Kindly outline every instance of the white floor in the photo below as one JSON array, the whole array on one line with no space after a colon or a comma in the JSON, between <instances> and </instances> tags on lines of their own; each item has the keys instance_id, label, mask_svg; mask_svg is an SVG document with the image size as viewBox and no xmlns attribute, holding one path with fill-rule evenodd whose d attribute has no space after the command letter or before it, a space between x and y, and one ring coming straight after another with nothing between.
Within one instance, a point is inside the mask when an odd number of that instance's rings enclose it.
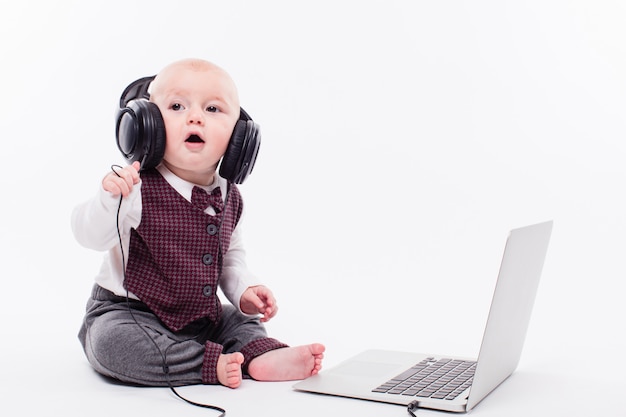
<instances>
[{"instance_id":1,"label":"white floor","mask_svg":"<svg viewBox=\"0 0 626 417\"><path fill-rule=\"evenodd\" d=\"M2 378L2 410L10 411L12 415L43 415L50 416L73 415L104 416L119 415L123 416L148 415L156 417L177 415L196 416L218 416L217 412L191 406L175 397L167 388L136 388L116 384L95 374L82 357L76 343L55 343L42 341L34 360L26 362L26 349L3 350L4 370ZM472 414L483 416L590 416L623 416L622 400L624 393L623 378L617 376L611 371L600 371L599 367L609 360L601 354L579 366L564 360L553 362L550 354L543 355L537 344L525 358L517 372L473 410ZM180 388L179 392L189 399L221 406L226 409L228 416L318 416L322 415L369 416L407 416L404 407L294 392L291 388L292 383L263 383L246 380L239 389L233 390L217 386L197 386ZM420 410L418 415L444 415L433 411ZM567 370L571 365L580 371ZM330 357L337 360L337 355L330 353Z\"/></svg>"}]
</instances>

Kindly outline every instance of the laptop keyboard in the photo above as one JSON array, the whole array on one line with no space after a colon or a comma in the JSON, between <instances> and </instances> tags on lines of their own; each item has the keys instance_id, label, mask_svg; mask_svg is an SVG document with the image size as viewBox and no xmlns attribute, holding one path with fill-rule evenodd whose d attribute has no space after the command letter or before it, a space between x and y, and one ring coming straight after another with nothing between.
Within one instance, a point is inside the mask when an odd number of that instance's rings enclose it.
<instances>
[{"instance_id":1,"label":"laptop keyboard","mask_svg":"<svg viewBox=\"0 0 626 417\"><path fill-rule=\"evenodd\" d=\"M437 399L452 400L471 386L476 366L476 361L445 359L437 360L431 357L424 360L380 386L372 390L373 392L412 396L427 397Z\"/></svg>"}]
</instances>

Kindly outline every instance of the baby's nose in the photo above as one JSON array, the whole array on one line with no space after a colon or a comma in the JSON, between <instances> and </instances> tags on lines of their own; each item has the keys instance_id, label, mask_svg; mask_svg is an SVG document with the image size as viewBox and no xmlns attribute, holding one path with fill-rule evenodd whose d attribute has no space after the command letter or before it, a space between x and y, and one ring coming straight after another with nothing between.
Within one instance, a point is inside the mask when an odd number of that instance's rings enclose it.
<instances>
[{"instance_id":1,"label":"baby's nose","mask_svg":"<svg viewBox=\"0 0 626 417\"><path fill-rule=\"evenodd\" d=\"M189 114L188 119L188 123L191 124L196 124L200 125L204 124L204 121L203 116L200 112L196 110L192 110Z\"/></svg>"}]
</instances>

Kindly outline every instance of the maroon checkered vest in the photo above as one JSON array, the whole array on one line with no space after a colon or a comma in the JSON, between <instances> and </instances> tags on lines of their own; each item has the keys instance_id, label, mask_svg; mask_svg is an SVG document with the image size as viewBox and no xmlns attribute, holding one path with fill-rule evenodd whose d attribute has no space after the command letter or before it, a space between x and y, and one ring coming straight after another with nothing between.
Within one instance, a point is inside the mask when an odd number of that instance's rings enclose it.
<instances>
[{"instance_id":1,"label":"maroon checkered vest","mask_svg":"<svg viewBox=\"0 0 626 417\"><path fill-rule=\"evenodd\" d=\"M232 184L227 204L222 212L214 216L207 214L182 197L155 169L141 173L142 214L139 226L131 231L129 254L124 285L143 302L173 331L178 331L195 320L206 317L215 322L221 317L222 306L216 294L221 268L221 257L217 239L221 239L221 251L224 255L228 250L232 234L240 218L243 205L241 196L236 186Z\"/></svg>"}]
</instances>

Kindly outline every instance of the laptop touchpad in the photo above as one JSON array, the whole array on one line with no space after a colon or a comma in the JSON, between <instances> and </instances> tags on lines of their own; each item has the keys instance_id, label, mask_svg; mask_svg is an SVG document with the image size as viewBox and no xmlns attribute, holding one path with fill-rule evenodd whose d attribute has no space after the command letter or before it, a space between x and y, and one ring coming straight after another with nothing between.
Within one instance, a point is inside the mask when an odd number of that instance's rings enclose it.
<instances>
[{"instance_id":1,"label":"laptop touchpad","mask_svg":"<svg viewBox=\"0 0 626 417\"><path fill-rule=\"evenodd\" d=\"M384 376L389 374L398 369L398 364L378 363L355 361L350 361L338 366L331 371L334 373L353 376Z\"/></svg>"}]
</instances>

